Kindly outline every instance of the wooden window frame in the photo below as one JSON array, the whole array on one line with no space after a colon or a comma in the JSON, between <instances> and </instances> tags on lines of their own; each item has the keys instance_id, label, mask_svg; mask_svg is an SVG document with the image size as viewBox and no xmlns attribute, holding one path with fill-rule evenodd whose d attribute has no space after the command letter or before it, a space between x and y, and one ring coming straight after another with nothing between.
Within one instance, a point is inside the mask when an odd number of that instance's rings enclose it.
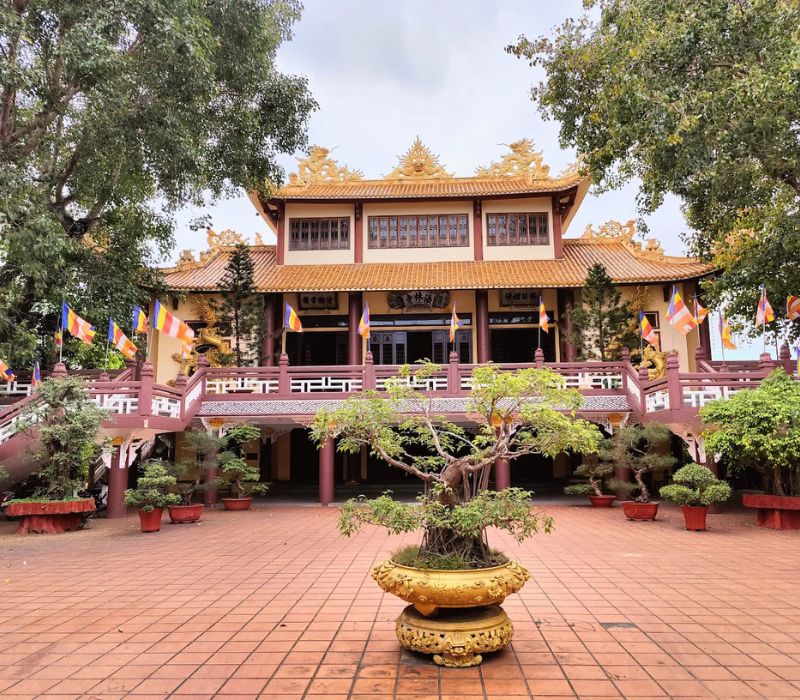
<instances>
[{"instance_id":1,"label":"wooden window frame","mask_svg":"<svg viewBox=\"0 0 800 700\"><path fill-rule=\"evenodd\" d=\"M350 250L350 217L293 217L289 219L288 231L289 251L345 250ZM331 234L336 222L336 240L335 245ZM342 231L346 231L346 238L342 236ZM302 242L305 234L306 241Z\"/></svg>"},{"instance_id":2,"label":"wooden window frame","mask_svg":"<svg viewBox=\"0 0 800 700\"><path fill-rule=\"evenodd\" d=\"M537 246L550 244L550 224L548 212L486 212L486 237L487 245L496 247L511 246ZM535 227L536 235L532 237L530 231ZM501 236L500 232L501 225L503 232ZM510 234L513 228L514 234ZM520 233L524 230L524 234Z\"/></svg>"},{"instance_id":3,"label":"wooden window frame","mask_svg":"<svg viewBox=\"0 0 800 700\"><path fill-rule=\"evenodd\" d=\"M470 233L469 214L459 213L448 213L446 214L398 214L376 215L367 217L367 240L369 249L408 249L470 247Z\"/></svg>"}]
</instances>

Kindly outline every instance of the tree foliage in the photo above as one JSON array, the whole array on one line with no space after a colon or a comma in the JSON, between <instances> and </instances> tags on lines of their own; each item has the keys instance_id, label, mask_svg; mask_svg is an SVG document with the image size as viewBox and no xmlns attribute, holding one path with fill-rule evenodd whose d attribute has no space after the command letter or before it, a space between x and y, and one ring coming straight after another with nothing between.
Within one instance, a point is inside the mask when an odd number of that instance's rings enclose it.
<instances>
[{"instance_id":1,"label":"tree foliage","mask_svg":"<svg viewBox=\"0 0 800 700\"><path fill-rule=\"evenodd\" d=\"M110 315L121 321L128 318L132 304L143 302L141 284L158 290L159 280L151 267L172 242L172 210L188 202L229 194L240 188L263 190L267 179L278 183L283 175L275 160L276 153L293 151L304 144L306 119L315 105L308 92L305 79L281 74L275 67L276 49L289 35L301 7L296 0L245 0L198 3L193 0L149 0L58 2L51 0L16 0L0 6L0 262L0 352L13 365L25 367L50 352L62 297L101 330Z\"/></svg>"},{"instance_id":2,"label":"tree foliage","mask_svg":"<svg viewBox=\"0 0 800 700\"><path fill-rule=\"evenodd\" d=\"M260 330L263 325L263 297L257 293L254 282L254 266L247 243L238 243L231 254L221 281L222 301L221 312L226 321L230 323L233 340L233 350L236 360L236 366L241 366L257 358L260 353L259 342Z\"/></svg>"},{"instance_id":3,"label":"tree foliage","mask_svg":"<svg viewBox=\"0 0 800 700\"><path fill-rule=\"evenodd\" d=\"M583 484L571 484L564 488L565 495L587 495L591 494L599 496L604 495L604 491L608 480L614 474L614 469L612 464L595 461L589 461L583 463L576 468L574 475L585 480Z\"/></svg>"},{"instance_id":4,"label":"tree foliage","mask_svg":"<svg viewBox=\"0 0 800 700\"><path fill-rule=\"evenodd\" d=\"M244 448L247 443L260 438L261 432L257 426L246 424L240 424L232 427L223 438L225 449L220 453L218 458L221 469L221 473L218 479L220 483L229 485L234 498L243 498L249 493L263 493L267 491L268 486L250 483L257 482L260 477L260 472L258 467L250 465L244 458Z\"/></svg>"},{"instance_id":5,"label":"tree foliage","mask_svg":"<svg viewBox=\"0 0 800 700\"><path fill-rule=\"evenodd\" d=\"M208 475L210 470L219 466L219 451L225 443L225 439L203 429L193 429L183 432L184 441L186 449L193 453L192 459L181 461L173 466L172 471L177 478L184 478L188 477L192 480L186 485L182 485L181 494L182 505L191 505L194 495L208 486Z\"/></svg>"},{"instance_id":6,"label":"tree foliage","mask_svg":"<svg viewBox=\"0 0 800 700\"><path fill-rule=\"evenodd\" d=\"M641 181L638 203L641 215L654 212L670 192L682 198L687 221L695 230L687 236L694 252L721 267L723 273L710 284L708 298L716 305L726 302L729 314L750 322L754 313L758 286L764 282L772 298L781 299L800 290L800 141L797 130L800 116L800 3L781 0L587 0L585 15L562 23L552 38L521 39L507 49L544 69L545 78L532 92L544 116L559 121L561 144L575 147L593 181L602 189L616 188L635 177Z\"/></svg>"},{"instance_id":7,"label":"tree foliage","mask_svg":"<svg viewBox=\"0 0 800 700\"><path fill-rule=\"evenodd\" d=\"M718 479L707 467L694 463L690 463L676 471L672 477L673 483L661 488L659 492L660 496L680 505L699 506L705 506L726 501L732 494L730 485L726 482Z\"/></svg>"},{"instance_id":8,"label":"tree foliage","mask_svg":"<svg viewBox=\"0 0 800 700\"><path fill-rule=\"evenodd\" d=\"M800 496L800 384L780 369L775 369L756 389L739 391L728 398L713 401L701 409L699 414L706 427L704 434L706 449L709 453L719 454L726 465L734 473L740 473L749 467L762 475L765 490L770 494Z\"/></svg>"},{"instance_id":9,"label":"tree foliage","mask_svg":"<svg viewBox=\"0 0 800 700\"><path fill-rule=\"evenodd\" d=\"M181 503L180 495L168 492L176 486L176 478L170 472L167 464L157 460L152 460L144 465L143 475L139 477L136 488L125 490L125 504L145 512L151 512L156 508L162 508Z\"/></svg>"},{"instance_id":10,"label":"tree foliage","mask_svg":"<svg viewBox=\"0 0 800 700\"><path fill-rule=\"evenodd\" d=\"M670 470L678 462L671 452L671 433L665 425L658 423L647 423L643 425L632 425L621 428L610 438L605 439L601 444L599 452L601 463L629 470L634 479L633 483L612 479L609 485L612 489L639 493L635 500L641 502L649 502L649 490L644 480L645 475L653 472Z\"/></svg>"}]
</instances>

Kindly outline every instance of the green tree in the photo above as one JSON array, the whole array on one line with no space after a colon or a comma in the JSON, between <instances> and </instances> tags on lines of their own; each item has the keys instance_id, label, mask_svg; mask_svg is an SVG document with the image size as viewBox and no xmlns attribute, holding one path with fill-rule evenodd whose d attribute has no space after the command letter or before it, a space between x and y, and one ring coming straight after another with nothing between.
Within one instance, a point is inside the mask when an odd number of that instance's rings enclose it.
<instances>
[{"instance_id":1,"label":"green tree","mask_svg":"<svg viewBox=\"0 0 800 700\"><path fill-rule=\"evenodd\" d=\"M645 503L649 501L649 490L644 480L644 476L654 472L671 470L678 461L671 453L671 433L665 425L658 423L647 423L643 425L632 425L621 428L610 438L603 440L599 449L600 463L629 470L634 479L633 483L612 479L609 485L612 489L633 492L638 492L637 501Z\"/></svg>"},{"instance_id":2,"label":"green tree","mask_svg":"<svg viewBox=\"0 0 800 700\"><path fill-rule=\"evenodd\" d=\"M705 506L726 501L731 495L732 491L730 486L727 482L717 479L711 470L695 463L690 463L676 471L672 479L674 483L660 488L659 495L664 498L680 505L699 506Z\"/></svg>"},{"instance_id":3,"label":"green tree","mask_svg":"<svg viewBox=\"0 0 800 700\"><path fill-rule=\"evenodd\" d=\"M221 472L218 482L229 484L234 498L244 498L250 493L263 494L269 489L266 485L251 483L257 482L260 477L259 467L247 463L244 454L244 448L247 443L260 438L261 432L257 426L246 424L239 424L232 427L224 436L225 450L219 453L219 461Z\"/></svg>"},{"instance_id":4,"label":"green tree","mask_svg":"<svg viewBox=\"0 0 800 700\"><path fill-rule=\"evenodd\" d=\"M521 39L507 49L544 70L545 78L532 92L544 116L559 121L561 144L574 147L599 190L615 188L635 177L640 181L638 204L641 215L655 211L669 192L681 197L687 222L695 229L686 236L693 252L720 267L722 274L709 282L708 299L742 321L752 321L759 285L765 283L772 299L781 300L800 289L800 236L800 139L796 136L800 113L800 3L781 0L587 0L585 15L562 23L552 38Z\"/></svg>"},{"instance_id":5,"label":"green tree","mask_svg":"<svg viewBox=\"0 0 800 700\"><path fill-rule=\"evenodd\" d=\"M29 367L36 356L52 355L52 337L63 297L100 330L110 315L124 323L133 304L147 301L141 288L159 284L152 265L172 246L172 211L188 202L231 194L241 189L265 191L267 180L277 182L283 177L274 157L304 146L307 116L315 107L304 78L281 74L276 67L275 54L300 14L297 0L223 0L219 2L129 0L125 2L32 0L16 0L0 5L0 250L0 354L14 366Z\"/></svg>"},{"instance_id":6,"label":"green tree","mask_svg":"<svg viewBox=\"0 0 800 700\"><path fill-rule=\"evenodd\" d=\"M739 391L728 398L713 401L701 409L699 414L706 427L704 434L706 451L712 454L719 454L726 465L733 473L741 473L749 467L762 475L765 491L770 494L800 496L800 384L780 369L775 369L756 389Z\"/></svg>"},{"instance_id":7,"label":"green tree","mask_svg":"<svg viewBox=\"0 0 800 700\"><path fill-rule=\"evenodd\" d=\"M151 512L157 508L162 508L172 505L178 505L181 501L181 497L177 494L168 491L176 486L176 478L171 474L167 465L157 460L151 460L144 465L143 475L138 478L136 489L126 489L124 496L126 506L132 506L144 512Z\"/></svg>"},{"instance_id":8,"label":"green tree","mask_svg":"<svg viewBox=\"0 0 800 700\"><path fill-rule=\"evenodd\" d=\"M632 313L627 303L623 302L620 292L602 264L596 262L589 270L581 291L579 304L568 309L567 314L573 325L573 330L568 339L578 348L582 359L598 359L603 361L615 359L612 349L630 345L636 338L631 338L628 329Z\"/></svg>"},{"instance_id":9,"label":"green tree","mask_svg":"<svg viewBox=\"0 0 800 700\"><path fill-rule=\"evenodd\" d=\"M263 297L256 292L254 281L254 266L250 253L249 246L245 243L238 243L231 253L221 283L223 303L221 309L222 314L230 324L233 337L233 349L237 366L243 366L243 362L259 357L260 351L258 342L263 321Z\"/></svg>"}]
</instances>

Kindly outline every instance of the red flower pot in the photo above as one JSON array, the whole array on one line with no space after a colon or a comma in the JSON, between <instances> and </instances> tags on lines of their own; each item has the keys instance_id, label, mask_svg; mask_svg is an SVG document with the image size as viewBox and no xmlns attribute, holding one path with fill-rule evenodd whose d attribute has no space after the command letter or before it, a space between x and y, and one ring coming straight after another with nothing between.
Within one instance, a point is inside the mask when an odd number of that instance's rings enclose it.
<instances>
[{"instance_id":1,"label":"red flower pot","mask_svg":"<svg viewBox=\"0 0 800 700\"><path fill-rule=\"evenodd\" d=\"M196 522L200 520L204 508L203 504L168 506L169 515L171 522L176 524Z\"/></svg>"},{"instance_id":2,"label":"red flower pot","mask_svg":"<svg viewBox=\"0 0 800 700\"><path fill-rule=\"evenodd\" d=\"M163 512L163 508L154 508L152 511L148 512L141 510L138 511L140 519L141 527L141 532L155 532L160 531L161 520Z\"/></svg>"},{"instance_id":3,"label":"red flower pot","mask_svg":"<svg viewBox=\"0 0 800 700\"><path fill-rule=\"evenodd\" d=\"M248 510L251 506L253 498L251 497L246 497L244 498L224 498L222 499L225 510L236 511Z\"/></svg>"},{"instance_id":4,"label":"red flower pot","mask_svg":"<svg viewBox=\"0 0 800 700\"><path fill-rule=\"evenodd\" d=\"M616 495L589 495L588 497L593 507L604 508L611 507L613 503L616 499Z\"/></svg>"},{"instance_id":5,"label":"red flower pot","mask_svg":"<svg viewBox=\"0 0 800 700\"><path fill-rule=\"evenodd\" d=\"M631 501L622 501L622 509L627 519L641 521L654 521L658 510L659 502L647 502Z\"/></svg>"},{"instance_id":6,"label":"red flower pot","mask_svg":"<svg viewBox=\"0 0 800 700\"><path fill-rule=\"evenodd\" d=\"M682 507L686 529L692 531L701 531L706 530L706 520L708 512L708 506L694 506L684 505Z\"/></svg>"}]
</instances>

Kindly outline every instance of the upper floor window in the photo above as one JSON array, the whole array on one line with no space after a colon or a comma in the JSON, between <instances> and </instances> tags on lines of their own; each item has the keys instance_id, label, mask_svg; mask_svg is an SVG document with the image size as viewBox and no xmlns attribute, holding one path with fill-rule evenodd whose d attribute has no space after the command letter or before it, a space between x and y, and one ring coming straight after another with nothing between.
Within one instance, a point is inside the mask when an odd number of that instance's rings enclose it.
<instances>
[{"instance_id":1,"label":"upper floor window","mask_svg":"<svg viewBox=\"0 0 800 700\"><path fill-rule=\"evenodd\" d=\"M548 213L487 213L487 235L488 245L545 245L549 244L548 221Z\"/></svg>"},{"instance_id":2,"label":"upper floor window","mask_svg":"<svg viewBox=\"0 0 800 700\"><path fill-rule=\"evenodd\" d=\"M349 218L290 218L289 250L318 250L349 249Z\"/></svg>"},{"instance_id":3,"label":"upper floor window","mask_svg":"<svg viewBox=\"0 0 800 700\"><path fill-rule=\"evenodd\" d=\"M413 248L469 246L469 235L468 214L448 214L446 215L382 216L372 216L368 218L368 229L369 233L368 244L370 248Z\"/></svg>"}]
</instances>

